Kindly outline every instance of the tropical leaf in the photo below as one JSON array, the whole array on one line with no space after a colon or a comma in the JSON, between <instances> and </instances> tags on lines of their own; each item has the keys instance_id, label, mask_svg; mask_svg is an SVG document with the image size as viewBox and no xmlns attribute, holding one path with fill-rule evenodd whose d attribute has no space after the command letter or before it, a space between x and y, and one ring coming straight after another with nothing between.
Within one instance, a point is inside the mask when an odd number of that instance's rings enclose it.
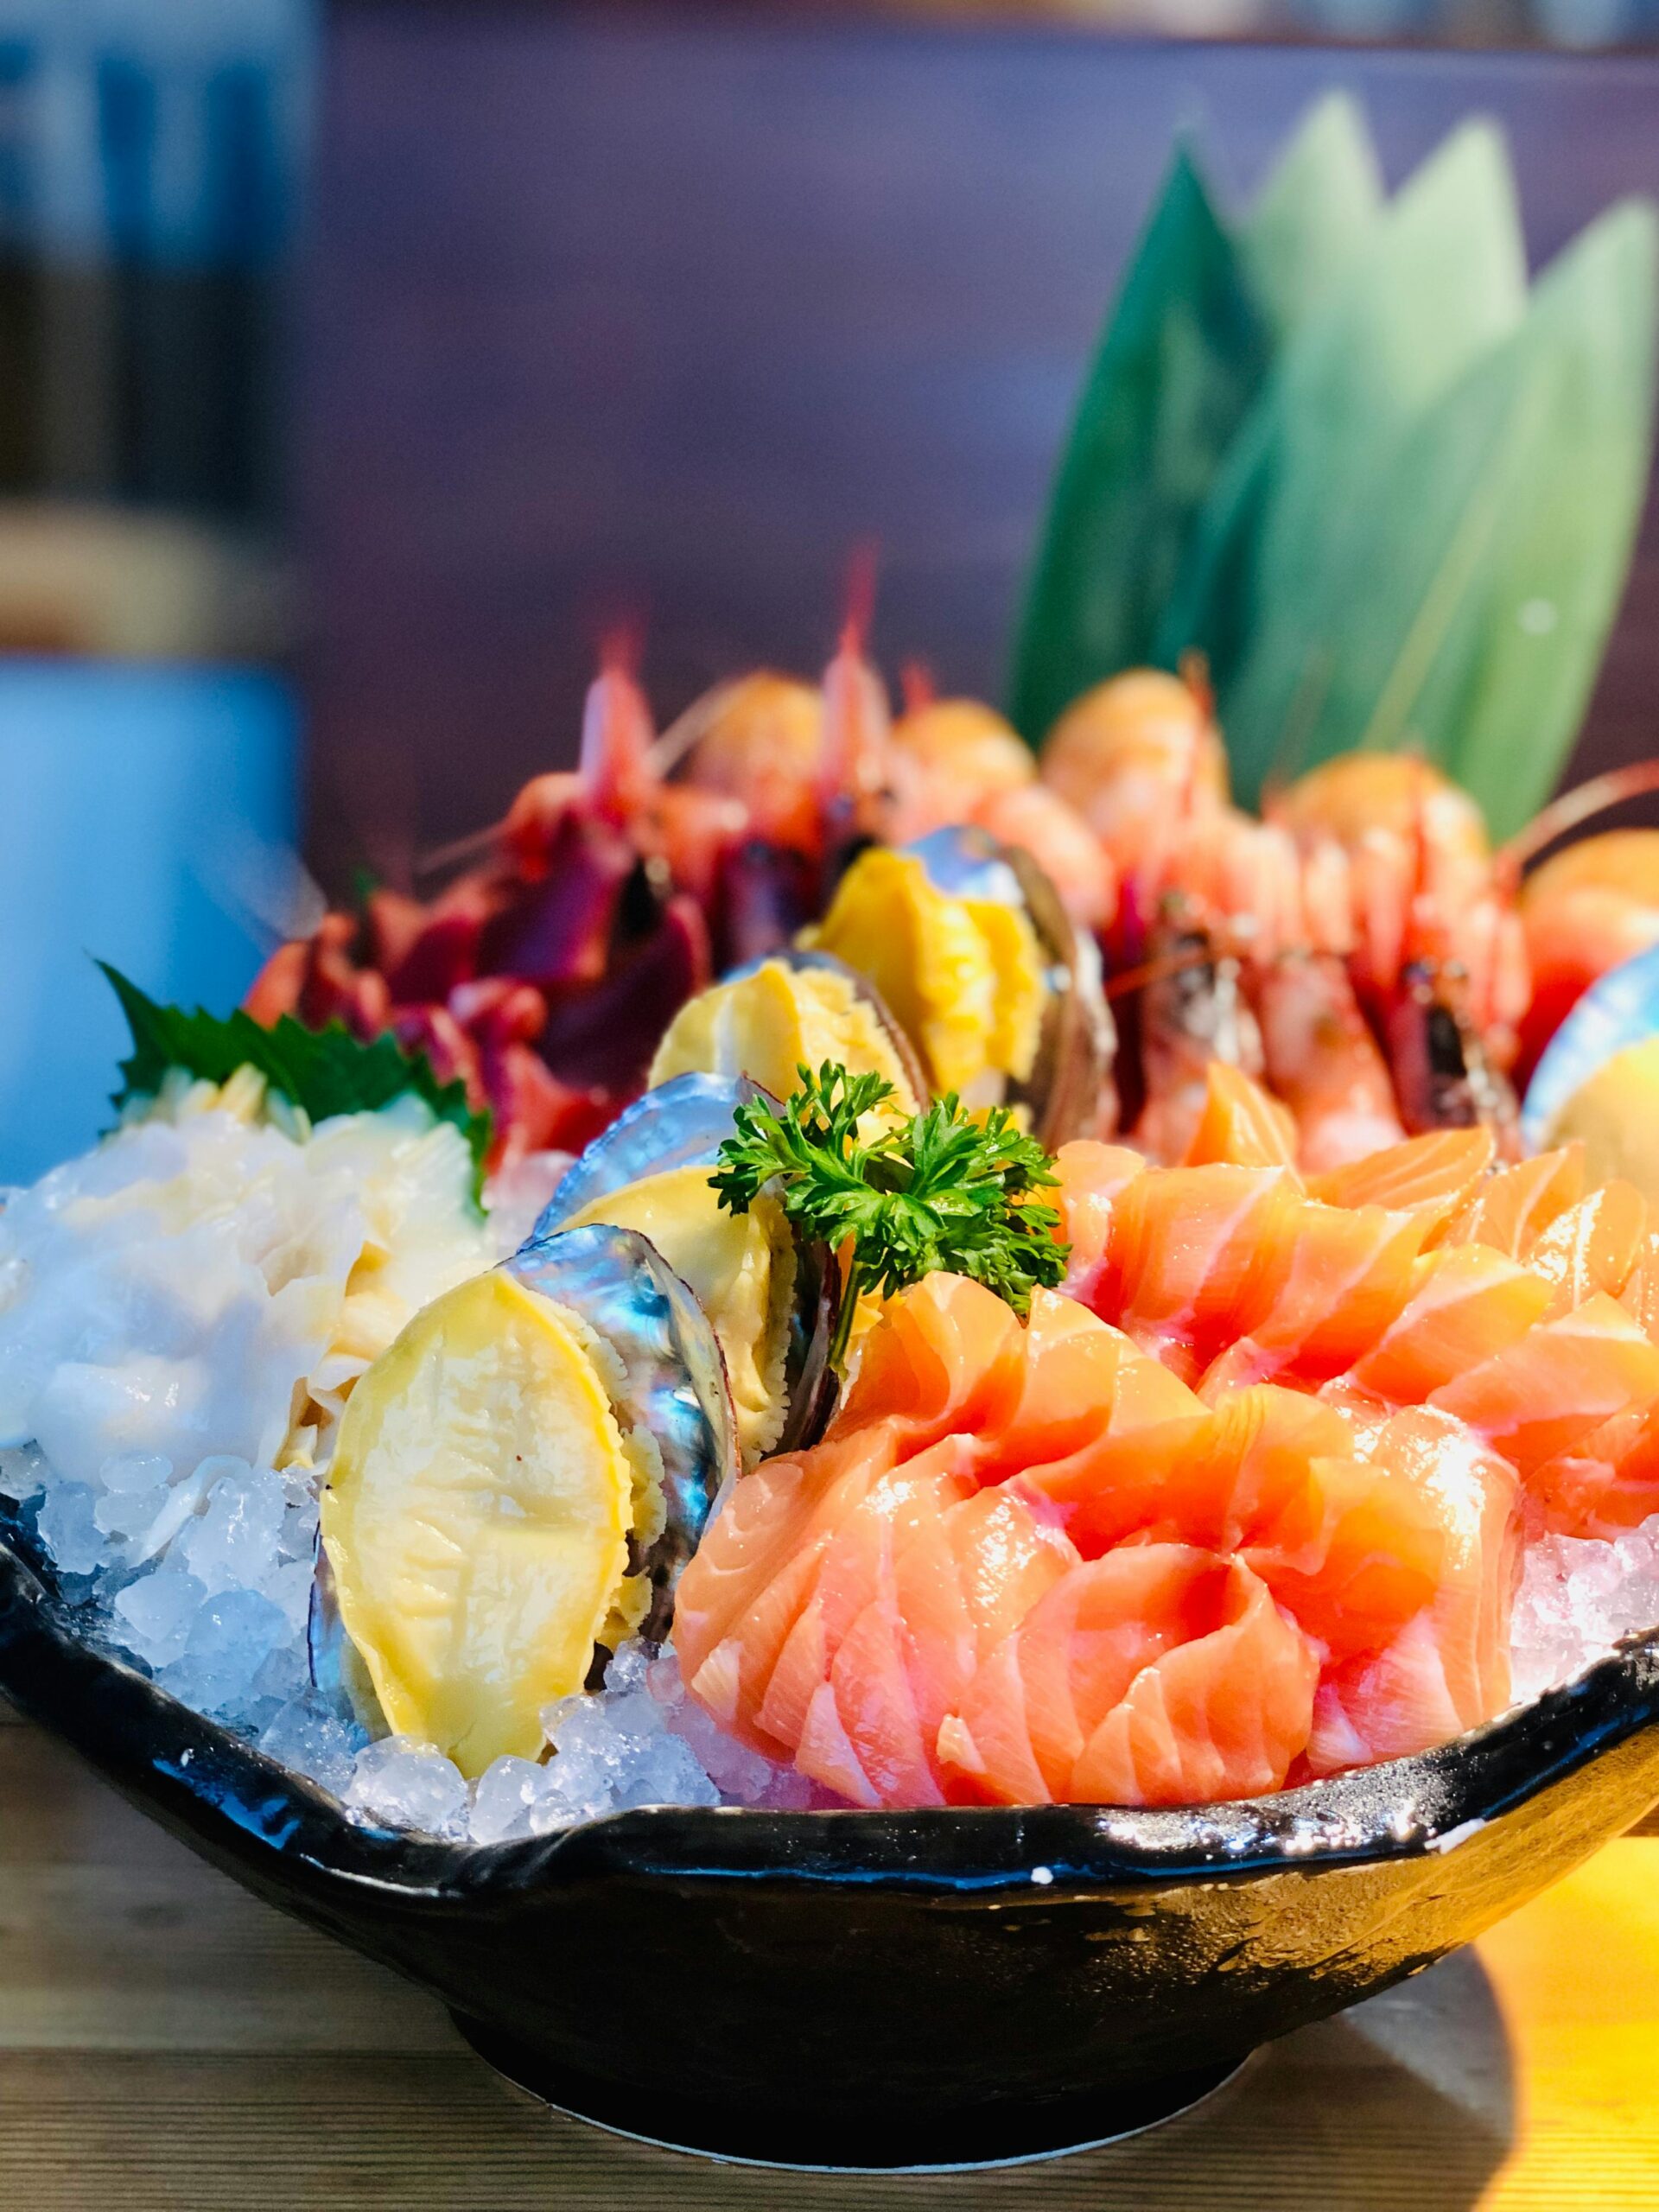
<instances>
[{"instance_id":1,"label":"tropical leaf","mask_svg":"<svg viewBox=\"0 0 1659 2212\"><path fill-rule=\"evenodd\" d=\"M1058 473L1026 606L1010 686L1010 717L1033 744L1077 694L1111 673L1149 658L1160 616L1183 563L1189 536L1218 465L1260 389L1271 354L1270 337L1234 247L1190 155L1179 149L1135 253L1093 361Z\"/></svg>"},{"instance_id":2,"label":"tropical leaf","mask_svg":"<svg viewBox=\"0 0 1659 2212\"><path fill-rule=\"evenodd\" d=\"M1240 796L1254 800L1269 773L1298 754L1319 719L1350 632L1309 619L1326 597L1332 571L1346 572L1344 548L1375 531L1380 514L1397 512L1389 471L1404 431L1475 362L1519 325L1526 305L1525 264L1510 174L1500 137L1478 121L1458 130L1402 188L1344 276L1289 337L1267 386L1219 472L1159 632L1155 658L1168 664L1192 645L1207 652ZM1344 626L1363 626L1369 617L1363 601L1344 609Z\"/></svg>"},{"instance_id":3,"label":"tropical leaf","mask_svg":"<svg viewBox=\"0 0 1659 2212\"><path fill-rule=\"evenodd\" d=\"M1316 756L1353 744L1420 747L1475 795L1498 836L1517 830L1553 790L1575 738L1618 604L1649 468L1659 294L1659 219L1651 205L1627 200L1602 215L1543 274L1524 326L1411 431L1390 467L1393 497L1347 569L1347 592L1365 608L1313 734Z\"/></svg>"},{"instance_id":4,"label":"tropical leaf","mask_svg":"<svg viewBox=\"0 0 1659 2212\"><path fill-rule=\"evenodd\" d=\"M1369 242L1386 205L1381 174L1362 111L1351 95L1332 92L1309 108L1236 232L1246 274L1269 321L1281 340L1327 297Z\"/></svg>"}]
</instances>

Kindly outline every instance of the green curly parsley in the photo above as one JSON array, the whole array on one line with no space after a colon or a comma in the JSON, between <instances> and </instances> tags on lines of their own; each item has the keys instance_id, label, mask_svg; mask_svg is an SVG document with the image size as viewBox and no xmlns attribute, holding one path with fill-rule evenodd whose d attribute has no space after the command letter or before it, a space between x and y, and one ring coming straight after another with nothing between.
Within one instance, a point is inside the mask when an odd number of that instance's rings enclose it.
<instances>
[{"instance_id":1,"label":"green curly parsley","mask_svg":"<svg viewBox=\"0 0 1659 2212\"><path fill-rule=\"evenodd\" d=\"M744 1213L764 1188L772 1192L802 1234L852 1251L832 1357L841 1363L859 1292L873 1286L888 1296L934 1272L955 1272L982 1283L1023 1316L1034 1288L1060 1281L1070 1249L1056 1240L1059 1215L1030 1194L1057 1184L1050 1159L1035 1140L1017 1129L1007 1108L972 1119L950 1093L867 1143L858 1124L894 1096L892 1084L874 1072L851 1077L843 1066L826 1060L817 1075L799 1065L800 1086L780 1109L760 1099L736 1109L736 1134L722 1144L710 1180L721 1207Z\"/></svg>"}]
</instances>

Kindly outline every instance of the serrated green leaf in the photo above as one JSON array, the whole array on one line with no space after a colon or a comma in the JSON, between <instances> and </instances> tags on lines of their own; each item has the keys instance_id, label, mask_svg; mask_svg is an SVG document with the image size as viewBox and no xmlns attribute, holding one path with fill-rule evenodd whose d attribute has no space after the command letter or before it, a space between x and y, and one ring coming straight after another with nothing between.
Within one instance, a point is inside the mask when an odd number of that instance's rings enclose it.
<instances>
[{"instance_id":1,"label":"serrated green leaf","mask_svg":"<svg viewBox=\"0 0 1659 2212\"><path fill-rule=\"evenodd\" d=\"M319 1032L308 1029L285 1015L268 1029L239 1008L227 1018L157 1003L109 964L98 963L121 1004L133 1040L133 1052L119 1065L124 1083L111 1102L120 1111L132 1099L154 1097L172 1068L218 1084L226 1082L242 1066L251 1066L315 1123L343 1113L378 1110L410 1091L421 1097L436 1118L455 1125L467 1141L474 1163L474 1196L480 1198L491 1128L490 1115L472 1110L462 1083L440 1084L424 1054L406 1055L389 1033L363 1044L337 1022Z\"/></svg>"},{"instance_id":2,"label":"serrated green leaf","mask_svg":"<svg viewBox=\"0 0 1659 2212\"><path fill-rule=\"evenodd\" d=\"M1345 551L1389 506L1392 464L1404 431L1479 359L1518 327L1526 308L1526 271L1512 182L1502 139L1489 124L1465 124L1409 180L1333 292L1291 334L1261 399L1227 456L1195 531L1188 561L1166 607L1156 656L1167 663L1194 645L1208 653L1239 795L1254 801L1270 772L1298 760L1337 680L1334 666L1368 619L1363 598L1344 609L1340 626L1313 618Z\"/></svg>"},{"instance_id":3,"label":"serrated green leaf","mask_svg":"<svg viewBox=\"0 0 1659 2212\"><path fill-rule=\"evenodd\" d=\"M1524 326L1410 432L1390 469L1394 494L1370 540L1354 554L1346 593L1363 593L1367 620L1342 664L1313 736L1318 754L1357 741L1383 748L1417 745L1474 793L1498 836L1516 831L1549 796L1573 742L1617 609L1649 469L1658 291L1659 227L1653 207L1628 200L1602 215L1544 273Z\"/></svg>"},{"instance_id":4,"label":"serrated green leaf","mask_svg":"<svg viewBox=\"0 0 1659 2212\"><path fill-rule=\"evenodd\" d=\"M1185 558L1188 538L1217 467L1261 387L1272 342L1230 237L1188 153L1179 152L1133 259L1093 360L1057 479L1025 608L1010 687L1010 718L1034 745L1070 702L1095 682L1150 658L1160 616Z\"/></svg>"},{"instance_id":5,"label":"serrated green leaf","mask_svg":"<svg viewBox=\"0 0 1659 2212\"><path fill-rule=\"evenodd\" d=\"M1351 95L1332 92L1308 109L1237 230L1238 245L1255 294L1281 340L1325 300L1368 244L1386 204L1380 170L1363 111Z\"/></svg>"}]
</instances>

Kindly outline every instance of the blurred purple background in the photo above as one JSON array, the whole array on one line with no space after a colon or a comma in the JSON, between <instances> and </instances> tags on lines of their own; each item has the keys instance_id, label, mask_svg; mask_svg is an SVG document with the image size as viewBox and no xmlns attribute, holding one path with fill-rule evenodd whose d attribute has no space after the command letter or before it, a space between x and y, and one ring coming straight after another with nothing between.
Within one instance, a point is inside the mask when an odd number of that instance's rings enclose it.
<instances>
[{"instance_id":1,"label":"blurred purple background","mask_svg":"<svg viewBox=\"0 0 1659 2212\"><path fill-rule=\"evenodd\" d=\"M1392 181L1471 109L1492 113L1510 133L1534 258L1546 258L1610 199L1659 187L1659 59L1109 43L1066 33L640 12L597 16L518 7L353 4L337 13L325 65L295 426L311 628L302 665L313 720L312 849L332 885L366 855L378 867L493 818L527 773L569 760L598 626L625 609L646 620L646 677L664 717L719 675L761 659L811 671L830 647L848 553L863 538L881 549L877 648L890 662L920 654L947 687L997 696L1018 582L1089 347L1178 129L1194 130L1223 185L1247 191L1305 104L1334 84L1364 99ZM1659 545L1651 506L1636 575L1580 758L1589 767L1659 746Z\"/></svg>"}]
</instances>

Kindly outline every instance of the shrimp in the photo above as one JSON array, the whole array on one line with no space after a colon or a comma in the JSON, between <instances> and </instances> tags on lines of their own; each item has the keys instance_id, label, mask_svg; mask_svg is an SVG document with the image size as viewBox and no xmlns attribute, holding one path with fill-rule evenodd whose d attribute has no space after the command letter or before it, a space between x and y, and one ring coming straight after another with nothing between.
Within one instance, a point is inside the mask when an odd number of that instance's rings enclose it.
<instances>
[{"instance_id":1,"label":"shrimp","mask_svg":"<svg viewBox=\"0 0 1659 2212\"><path fill-rule=\"evenodd\" d=\"M1210 1065L1217 1059L1256 1079L1263 1071L1262 1038L1243 986L1243 964L1236 949L1200 919L1189 902L1173 893L1166 901L1151 939L1152 953L1139 994L1137 1034L1144 1098L1130 1140L1156 1160L1169 1166L1185 1158L1206 1108Z\"/></svg>"},{"instance_id":2,"label":"shrimp","mask_svg":"<svg viewBox=\"0 0 1659 2212\"><path fill-rule=\"evenodd\" d=\"M1405 1135L1388 1065L1360 1009L1344 963L1334 955L1286 949L1257 971L1255 995L1268 1085L1290 1109L1299 1128L1298 1161L1307 1173L1322 1173L1402 1141Z\"/></svg>"},{"instance_id":3,"label":"shrimp","mask_svg":"<svg viewBox=\"0 0 1659 2212\"><path fill-rule=\"evenodd\" d=\"M1098 685L1075 702L1051 730L1041 750L1042 779L1090 824L1121 874L1126 876L1165 843L1174 823L1226 805L1229 790L1225 750L1215 723L1207 683L1195 662L1179 677L1152 669L1133 670Z\"/></svg>"}]
</instances>

